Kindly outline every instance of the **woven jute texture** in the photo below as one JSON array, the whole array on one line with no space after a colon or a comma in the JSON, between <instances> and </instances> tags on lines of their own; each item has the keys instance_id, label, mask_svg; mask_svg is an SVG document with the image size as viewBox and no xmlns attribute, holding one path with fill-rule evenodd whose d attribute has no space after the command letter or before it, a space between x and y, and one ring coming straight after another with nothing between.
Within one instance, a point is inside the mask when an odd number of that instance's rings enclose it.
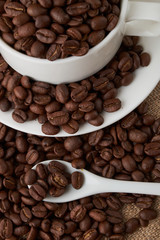
<instances>
[{"instance_id":1,"label":"woven jute texture","mask_svg":"<svg viewBox=\"0 0 160 240\"><path fill-rule=\"evenodd\" d=\"M154 204L154 209L156 209L158 213L158 218L155 220L150 221L150 222L149 226L145 228L141 228L133 234L126 237L126 240L160 240L160 197L157 197ZM159 118L160 116L160 82L159 82L155 89L152 92L146 100L148 102L149 106L149 108L148 113L152 114L154 117ZM127 220L133 217L134 217L138 216L139 210L133 203L132 205L128 205L124 206L123 213L125 220Z\"/></svg>"}]
</instances>

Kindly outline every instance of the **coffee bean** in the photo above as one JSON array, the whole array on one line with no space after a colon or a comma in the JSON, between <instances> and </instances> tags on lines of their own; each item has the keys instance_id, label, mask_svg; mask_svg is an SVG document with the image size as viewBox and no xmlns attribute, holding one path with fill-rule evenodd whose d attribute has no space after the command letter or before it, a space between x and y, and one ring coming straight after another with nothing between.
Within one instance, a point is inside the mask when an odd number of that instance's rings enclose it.
<instances>
[{"instance_id":1,"label":"coffee bean","mask_svg":"<svg viewBox=\"0 0 160 240\"><path fill-rule=\"evenodd\" d=\"M58 112L48 114L47 117L50 123L54 126L60 126L66 124L69 120L69 114L66 112L60 111L56 111Z\"/></svg>"},{"instance_id":2,"label":"coffee bean","mask_svg":"<svg viewBox=\"0 0 160 240\"><path fill-rule=\"evenodd\" d=\"M63 104L67 102L69 98L69 92L68 87L64 84L60 84L56 86L56 100L61 103Z\"/></svg>"},{"instance_id":3,"label":"coffee bean","mask_svg":"<svg viewBox=\"0 0 160 240\"><path fill-rule=\"evenodd\" d=\"M96 230L97 229L90 229L83 234L83 239L87 240L91 240L91 239L95 240L96 239L98 234Z\"/></svg>"},{"instance_id":4,"label":"coffee bean","mask_svg":"<svg viewBox=\"0 0 160 240\"><path fill-rule=\"evenodd\" d=\"M33 207L32 208L32 213L35 217L40 218L44 218L47 214L47 210L45 206L41 205L37 205Z\"/></svg>"},{"instance_id":5,"label":"coffee bean","mask_svg":"<svg viewBox=\"0 0 160 240\"><path fill-rule=\"evenodd\" d=\"M29 231L29 227L25 225L23 226L19 226L14 228L14 235L18 236L16 237L22 236L28 233Z\"/></svg>"},{"instance_id":6,"label":"coffee bean","mask_svg":"<svg viewBox=\"0 0 160 240\"><path fill-rule=\"evenodd\" d=\"M126 155L126 156L122 158L122 164L125 169L126 170L130 172L134 171L136 168L136 163L133 157L129 155Z\"/></svg>"},{"instance_id":7,"label":"coffee bean","mask_svg":"<svg viewBox=\"0 0 160 240\"><path fill-rule=\"evenodd\" d=\"M78 222L82 221L86 214L86 209L87 208L83 207L83 205L76 205L78 206L74 207L70 213L70 217L73 221Z\"/></svg>"},{"instance_id":8,"label":"coffee bean","mask_svg":"<svg viewBox=\"0 0 160 240\"><path fill-rule=\"evenodd\" d=\"M110 236L112 231L112 225L107 221L102 221L104 222L100 222L98 228L99 228L99 232L102 234L105 234L106 236Z\"/></svg>"},{"instance_id":9,"label":"coffee bean","mask_svg":"<svg viewBox=\"0 0 160 240\"><path fill-rule=\"evenodd\" d=\"M160 154L160 143L158 142L151 142L153 143L149 143L145 145L144 152L149 156L156 156Z\"/></svg>"},{"instance_id":10,"label":"coffee bean","mask_svg":"<svg viewBox=\"0 0 160 240\"><path fill-rule=\"evenodd\" d=\"M12 236L13 232L13 226L12 221L6 218L4 218L1 220L0 229L0 235L3 239L10 238Z\"/></svg>"},{"instance_id":11,"label":"coffee bean","mask_svg":"<svg viewBox=\"0 0 160 240\"><path fill-rule=\"evenodd\" d=\"M114 14L110 13L112 14L109 14L107 18L108 22L106 30L108 31L112 31L114 29L118 22L118 17Z\"/></svg>"},{"instance_id":12,"label":"coffee bean","mask_svg":"<svg viewBox=\"0 0 160 240\"><path fill-rule=\"evenodd\" d=\"M89 216L95 220L95 221L102 222L106 220L106 216L105 212L104 212L101 210L97 209L93 209L89 212Z\"/></svg>"},{"instance_id":13,"label":"coffee bean","mask_svg":"<svg viewBox=\"0 0 160 240\"><path fill-rule=\"evenodd\" d=\"M43 188L40 184L36 183L34 184L30 187L29 192L32 198L33 197L36 201L40 201L43 200L46 196L46 189Z\"/></svg>"},{"instance_id":14,"label":"coffee bean","mask_svg":"<svg viewBox=\"0 0 160 240\"><path fill-rule=\"evenodd\" d=\"M61 173L57 171L57 172L52 173L51 178L51 182L55 187L60 188L58 189L64 188L68 185L68 181L66 177Z\"/></svg>"},{"instance_id":15,"label":"coffee bean","mask_svg":"<svg viewBox=\"0 0 160 240\"><path fill-rule=\"evenodd\" d=\"M129 132L129 139L134 142L137 143L142 143L146 142L147 138L147 134L137 129L131 129Z\"/></svg>"},{"instance_id":16,"label":"coffee bean","mask_svg":"<svg viewBox=\"0 0 160 240\"><path fill-rule=\"evenodd\" d=\"M0 159L0 174L2 175L6 173L8 169L8 167L6 163L3 159Z\"/></svg>"},{"instance_id":17,"label":"coffee bean","mask_svg":"<svg viewBox=\"0 0 160 240\"><path fill-rule=\"evenodd\" d=\"M99 31L94 31L90 33L87 40L88 40L88 43L92 46L94 46L101 42L105 37L105 31L103 30L97 30Z\"/></svg>"},{"instance_id":18,"label":"coffee bean","mask_svg":"<svg viewBox=\"0 0 160 240\"><path fill-rule=\"evenodd\" d=\"M50 14L54 21L60 24L67 24L70 19L69 15L65 13L63 9L59 7L56 7L52 9L50 13Z\"/></svg>"},{"instance_id":19,"label":"coffee bean","mask_svg":"<svg viewBox=\"0 0 160 240\"><path fill-rule=\"evenodd\" d=\"M23 38L33 36L36 31L36 29L34 23L30 22L27 23L23 25L18 27L18 35L21 37L19 38Z\"/></svg>"},{"instance_id":20,"label":"coffee bean","mask_svg":"<svg viewBox=\"0 0 160 240\"><path fill-rule=\"evenodd\" d=\"M157 214L155 210L151 209L144 209L140 211L139 214L140 218L144 220L152 220L156 218Z\"/></svg>"},{"instance_id":21,"label":"coffee bean","mask_svg":"<svg viewBox=\"0 0 160 240\"><path fill-rule=\"evenodd\" d=\"M3 179L3 183L4 187L10 190L12 190L16 188L16 181L12 176L8 176Z\"/></svg>"},{"instance_id":22,"label":"coffee bean","mask_svg":"<svg viewBox=\"0 0 160 240\"><path fill-rule=\"evenodd\" d=\"M29 208L25 207L21 209L20 216L22 220L22 221L26 223L30 221L32 217L32 214Z\"/></svg>"},{"instance_id":23,"label":"coffee bean","mask_svg":"<svg viewBox=\"0 0 160 240\"><path fill-rule=\"evenodd\" d=\"M65 139L64 144L64 146L66 150L71 152L79 148L80 146L81 148L82 143L81 138L77 136L73 137L67 137L69 138Z\"/></svg>"},{"instance_id":24,"label":"coffee bean","mask_svg":"<svg viewBox=\"0 0 160 240\"><path fill-rule=\"evenodd\" d=\"M39 178L44 180L45 179L47 178L47 171L46 166L42 164L38 164L36 167L36 172Z\"/></svg>"},{"instance_id":25,"label":"coffee bean","mask_svg":"<svg viewBox=\"0 0 160 240\"><path fill-rule=\"evenodd\" d=\"M145 67L143 66L148 66L151 60L150 57L151 56L147 53L142 53L140 56L140 57L141 66Z\"/></svg>"},{"instance_id":26,"label":"coffee bean","mask_svg":"<svg viewBox=\"0 0 160 240\"><path fill-rule=\"evenodd\" d=\"M120 110L121 104L120 100L115 98L116 99L108 99L104 101L103 106L105 111L108 112L113 112L118 110L119 108Z\"/></svg>"},{"instance_id":27,"label":"coffee bean","mask_svg":"<svg viewBox=\"0 0 160 240\"><path fill-rule=\"evenodd\" d=\"M26 156L26 161L29 163L27 164L32 164L36 162L38 160L39 154L37 150L31 149L33 150L28 151L28 152Z\"/></svg>"},{"instance_id":28,"label":"coffee bean","mask_svg":"<svg viewBox=\"0 0 160 240\"><path fill-rule=\"evenodd\" d=\"M66 132L70 134L74 134L75 133L79 130L79 126L78 122L73 119L71 119L71 120L67 122L67 124L62 125L62 129Z\"/></svg>"},{"instance_id":29,"label":"coffee bean","mask_svg":"<svg viewBox=\"0 0 160 240\"><path fill-rule=\"evenodd\" d=\"M14 17L19 15L25 12L25 8L21 3L15 2L7 2L4 4L4 8L6 12L9 17Z\"/></svg>"},{"instance_id":30,"label":"coffee bean","mask_svg":"<svg viewBox=\"0 0 160 240\"><path fill-rule=\"evenodd\" d=\"M34 227L31 227L31 228L28 234L27 240L32 239L30 240L35 240L36 239L38 234L38 230Z\"/></svg>"},{"instance_id":31,"label":"coffee bean","mask_svg":"<svg viewBox=\"0 0 160 240\"><path fill-rule=\"evenodd\" d=\"M26 184L27 185L31 185L36 182L37 176L35 171L31 169L25 174L24 180Z\"/></svg>"},{"instance_id":32,"label":"coffee bean","mask_svg":"<svg viewBox=\"0 0 160 240\"><path fill-rule=\"evenodd\" d=\"M46 44L50 44L54 42L56 38L56 37L55 33L50 30L43 28L44 29L40 29L36 32L36 36L39 41Z\"/></svg>"},{"instance_id":33,"label":"coffee bean","mask_svg":"<svg viewBox=\"0 0 160 240\"><path fill-rule=\"evenodd\" d=\"M150 208L152 204L152 199L149 197L139 197L136 202L136 206L138 206L140 208Z\"/></svg>"},{"instance_id":34,"label":"coffee bean","mask_svg":"<svg viewBox=\"0 0 160 240\"><path fill-rule=\"evenodd\" d=\"M84 2L85 3L81 2L83 3L77 3L69 5L66 9L67 13L72 16L77 16L81 15L85 13L89 10L89 4Z\"/></svg>"},{"instance_id":35,"label":"coffee bean","mask_svg":"<svg viewBox=\"0 0 160 240\"><path fill-rule=\"evenodd\" d=\"M27 119L27 115L24 111L19 109L15 109L12 114L13 119L17 122L20 123L24 123Z\"/></svg>"},{"instance_id":36,"label":"coffee bean","mask_svg":"<svg viewBox=\"0 0 160 240\"><path fill-rule=\"evenodd\" d=\"M42 126L42 132L47 135L53 135L57 134L60 130L58 126L54 126L49 122L45 122Z\"/></svg>"},{"instance_id":37,"label":"coffee bean","mask_svg":"<svg viewBox=\"0 0 160 240\"><path fill-rule=\"evenodd\" d=\"M58 237L62 236L64 234L65 228L64 224L57 220L55 220L52 222L51 229L52 230L50 230L52 234L53 234Z\"/></svg>"},{"instance_id":38,"label":"coffee bean","mask_svg":"<svg viewBox=\"0 0 160 240\"><path fill-rule=\"evenodd\" d=\"M41 6L41 5L37 3L32 3L34 4L30 4L27 8L27 13L32 17L38 17L39 16L47 13L47 10Z\"/></svg>"},{"instance_id":39,"label":"coffee bean","mask_svg":"<svg viewBox=\"0 0 160 240\"><path fill-rule=\"evenodd\" d=\"M83 177L82 173L78 172L73 172L71 176L71 180L72 186L76 189L80 189L82 187L83 183L84 179L83 181Z\"/></svg>"}]
</instances>

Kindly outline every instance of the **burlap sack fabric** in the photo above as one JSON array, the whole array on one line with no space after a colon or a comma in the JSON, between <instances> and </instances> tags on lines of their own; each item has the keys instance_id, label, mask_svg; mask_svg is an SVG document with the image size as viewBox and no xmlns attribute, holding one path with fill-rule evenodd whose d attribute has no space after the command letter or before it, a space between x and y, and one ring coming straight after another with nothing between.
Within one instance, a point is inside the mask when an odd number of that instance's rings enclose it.
<instances>
[{"instance_id":1,"label":"burlap sack fabric","mask_svg":"<svg viewBox=\"0 0 160 240\"><path fill-rule=\"evenodd\" d=\"M158 217L156 220L150 221L150 222L149 226L145 228L141 228L133 234L126 237L126 240L160 240L160 197L157 197L154 205L154 209L156 209L158 213ZM159 118L160 116L160 82L159 82L155 89L152 92L146 100L148 102L149 106L148 114L149 113L150 113L157 118ZM139 210L134 204L130 204L132 205L128 205L124 206L123 213L125 220L131 219L130 218L138 216Z\"/></svg>"}]
</instances>

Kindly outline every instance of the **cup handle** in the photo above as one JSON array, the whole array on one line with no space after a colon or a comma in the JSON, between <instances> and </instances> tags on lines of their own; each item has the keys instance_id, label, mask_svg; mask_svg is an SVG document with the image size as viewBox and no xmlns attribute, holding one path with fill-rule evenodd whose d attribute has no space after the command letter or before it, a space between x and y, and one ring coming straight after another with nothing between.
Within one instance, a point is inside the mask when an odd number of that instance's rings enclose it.
<instances>
[{"instance_id":1,"label":"cup handle","mask_svg":"<svg viewBox=\"0 0 160 240\"><path fill-rule=\"evenodd\" d=\"M150 2L153 0L148 0L144 2L143 0L128 0L128 7L126 16L125 21L125 27L124 29L125 35L140 36L145 36L149 37L154 36L160 36L160 2Z\"/></svg>"}]
</instances>

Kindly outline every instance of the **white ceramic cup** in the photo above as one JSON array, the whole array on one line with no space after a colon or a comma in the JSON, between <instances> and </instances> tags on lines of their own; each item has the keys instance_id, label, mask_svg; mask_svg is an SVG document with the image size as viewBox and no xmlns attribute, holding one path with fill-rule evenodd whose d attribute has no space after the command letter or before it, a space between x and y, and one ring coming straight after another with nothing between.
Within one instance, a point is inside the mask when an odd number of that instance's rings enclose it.
<instances>
[{"instance_id":1,"label":"white ceramic cup","mask_svg":"<svg viewBox=\"0 0 160 240\"><path fill-rule=\"evenodd\" d=\"M59 59L55 61L51 62L45 59L40 59L31 57L17 51L11 47L7 44L0 38L0 51L2 55L11 67L23 75L26 75L36 80L50 83L55 84L65 83L69 83L77 81L84 79L102 69L113 57L117 51L122 41L124 35L141 36L160 36L160 0L146 0L148 1L140 0L122 0L121 5L121 12L118 24L106 37L105 39L96 46L90 49L86 55L79 57L75 57L75 56L64 59Z\"/></svg>"}]
</instances>

